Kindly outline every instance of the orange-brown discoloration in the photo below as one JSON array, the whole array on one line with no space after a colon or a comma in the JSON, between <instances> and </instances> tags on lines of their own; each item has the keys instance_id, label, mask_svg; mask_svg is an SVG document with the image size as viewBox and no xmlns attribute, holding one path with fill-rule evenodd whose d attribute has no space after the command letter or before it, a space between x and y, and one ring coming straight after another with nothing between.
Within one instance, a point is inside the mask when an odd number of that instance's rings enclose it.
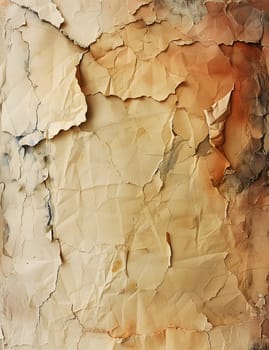
<instances>
[{"instance_id":1,"label":"orange-brown discoloration","mask_svg":"<svg viewBox=\"0 0 269 350\"><path fill-rule=\"evenodd\" d=\"M263 10L267 12L269 11L269 4L267 0L248 0L249 4L254 7L259 8L257 9Z\"/></svg>"},{"instance_id":2,"label":"orange-brown discoloration","mask_svg":"<svg viewBox=\"0 0 269 350\"><path fill-rule=\"evenodd\" d=\"M212 148L206 158L206 159L208 166L209 172L212 178L212 182L214 186L216 186L220 184L223 178L225 171L230 165L230 164L225 157L219 150Z\"/></svg>"},{"instance_id":3,"label":"orange-brown discoloration","mask_svg":"<svg viewBox=\"0 0 269 350\"><path fill-rule=\"evenodd\" d=\"M261 74L265 72L265 62L260 48L252 45L248 45L240 43L237 43L232 46L222 46L222 49L226 56L229 57L232 67L232 71L235 81L234 89L231 100L231 111L226 122L224 136L225 134L225 142L223 147L224 153L234 169L237 169L240 165L242 153L249 143L251 138L249 130L250 119L251 115L257 113L256 109L258 104L257 98L258 98L260 92L260 88L257 82Z\"/></svg>"},{"instance_id":4,"label":"orange-brown discoloration","mask_svg":"<svg viewBox=\"0 0 269 350\"><path fill-rule=\"evenodd\" d=\"M268 188L265 183L263 176L259 181L255 182L250 187L239 194L232 200L229 207L228 216L233 233L234 241L234 245L227 259L227 265L237 276L240 288L248 300L254 307L258 300L258 294L263 296L267 294L267 276L269 271L268 254L269 249L268 236L269 218L268 214L269 192ZM257 312L259 317L262 317L261 310L257 305Z\"/></svg>"},{"instance_id":5,"label":"orange-brown discoloration","mask_svg":"<svg viewBox=\"0 0 269 350\"><path fill-rule=\"evenodd\" d=\"M112 272L116 272L120 270L122 266L122 261L120 260L116 260L113 265L112 270Z\"/></svg>"},{"instance_id":6,"label":"orange-brown discoloration","mask_svg":"<svg viewBox=\"0 0 269 350\"><path fill-rule=\"evenodd\" d=\"M0 0L0 6L7 7L10 3L10 1L8 0Z\"/></svg>"},{"instance_id":7,"label":"orange-brown discoloration","mask_svg":"<svg viewBox=\"0 0 269 350\"><path fill-rule=\"evenodd\" d=\"M118 338L125 339L131 336L136 334L136 324L131 322L125 322L127 323L122 326L117 327L109 331L108 332L109 336L110 336L113 338Z\"/></svg>"}]
</instances>

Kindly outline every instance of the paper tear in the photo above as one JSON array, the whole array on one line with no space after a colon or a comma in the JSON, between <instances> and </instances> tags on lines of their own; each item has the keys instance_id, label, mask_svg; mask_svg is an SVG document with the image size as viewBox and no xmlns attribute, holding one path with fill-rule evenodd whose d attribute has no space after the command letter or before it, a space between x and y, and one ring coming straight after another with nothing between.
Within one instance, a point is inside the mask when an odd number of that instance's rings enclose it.
<instances>
[{"instance_id":1,"label":"paper tear","mask_svg":"<svg viewBox=\"0 0 269 350\"><path fill-rule=\"evenodd\" d=\"M36 12L41 20L44 20L50 23L56 27L59 28L64 21L64 19L61 14L58 10L53 0L44 0L40 1L36 0L12 0L12 2Z\"/></svg>"}]
</instances>

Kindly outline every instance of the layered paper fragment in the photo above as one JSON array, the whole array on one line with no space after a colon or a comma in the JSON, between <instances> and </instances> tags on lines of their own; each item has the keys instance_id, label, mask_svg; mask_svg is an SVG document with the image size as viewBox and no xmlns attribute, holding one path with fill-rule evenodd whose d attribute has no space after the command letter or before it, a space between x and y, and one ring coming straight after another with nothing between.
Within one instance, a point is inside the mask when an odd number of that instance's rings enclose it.
<instances>
[{"instance_id":1,"label":"layered paper fragment","mask_svg":"<svg viewBox=\"0 0 269 350\"><path fill-rule=\"evenodd\" d=\"M20 26L11 31L10 43L7 55L6 77L2 89L2 130L21 138L20 143L32 146L36 144L43 138L51 138L62 130L66 130L85 121L86 107L85 97L82 93L76 77L78 65L82 57L83 52L72 44L53 27L40 21L36 16L28 11L24 12L19 8L12 13L13 17L19 12L24 21L20 21ZM11 28L14 26L11 17ZM62 50L56 50L59 45Z\"/></svg>"}]
</instances>

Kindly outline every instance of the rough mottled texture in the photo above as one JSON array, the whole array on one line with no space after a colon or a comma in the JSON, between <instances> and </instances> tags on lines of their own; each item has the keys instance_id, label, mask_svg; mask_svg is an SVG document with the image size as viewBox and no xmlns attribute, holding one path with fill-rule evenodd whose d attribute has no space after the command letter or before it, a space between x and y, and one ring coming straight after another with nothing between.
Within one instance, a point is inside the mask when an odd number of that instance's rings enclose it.
<instances>
[{"instance_id":1,"label":"rough mottled texture","mask_svg":"<svg viewBox=\"0 0 269 350\"><path fill-rule=\"evenodd\" d=\"M268 128L269 8L266 0L223 1L129 0L76 1L66 0L15 0L1 3L1 45L0 184L1 196L0 229L0 307L1 345L3 349L34 350L126 350L264 350L268 348L269 324L268 291L269 267L269 211L268 165L269 137Z\"/></svg>"}]
</instances>

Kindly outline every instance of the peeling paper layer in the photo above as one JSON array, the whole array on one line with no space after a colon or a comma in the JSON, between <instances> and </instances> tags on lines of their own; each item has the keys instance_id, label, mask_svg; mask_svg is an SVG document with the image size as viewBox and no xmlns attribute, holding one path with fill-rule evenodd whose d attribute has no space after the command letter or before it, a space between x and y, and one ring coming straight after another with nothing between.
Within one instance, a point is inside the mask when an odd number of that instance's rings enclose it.
<instances>
[{"instance_id":1,"label":"peeling paper layer","mask_svg":"<svg viewBox=\"0 0 269 350\"><path fill-rule=\"evenodd\" d=\"M64 22L64 19L61 14L58 10L55 4L52 0L20 0L11 0L18 5L20 5L29 9L37 13L39 18L46 21L50 23L59 29L60 25Z\"/></svg>"},{"instance_id":2,"label":"peeling paper layer","mask_svg":"<svg viewBox=\"0 0 269 350\"><path fill-rule=\"evenodd\" d=\"M268 216L268 162L269 140L268 126L269 8L264 0L226 1L149 0L83 1L37 1L15 0L10 3L0 1L1 29L0 196L1 200L0 221L1 266L0 277L0 344L3 349L78 350L153 350L266 350L269 342L268 275L269 271Z\"/></svg>"},{"instance_id":3,"label":"peeling paper layer","mask_svg":"<svg viewBox=\"0 0 269 350\"><path fill-rule=\"evenodd\" d=\"M2 90L3 101L2 108L2 130L8 132L17 137L22 137L20 144L33 146L44 138L51 138L62 130L66 130L85 121L86 105L85 98L81 91L76 78L77 68L82 56L82 51L71 43L65 38L53 27L38 20L35 15L29 12L20 14L25 17L25 24L13 31L10 40L10 48L7 54L6 78ZM61 50L55 55L55 49L60 46ZM34 32L29 29L34 27ZM18 57L21 57L18 64Z\"/></svg>"}]
</instances>

